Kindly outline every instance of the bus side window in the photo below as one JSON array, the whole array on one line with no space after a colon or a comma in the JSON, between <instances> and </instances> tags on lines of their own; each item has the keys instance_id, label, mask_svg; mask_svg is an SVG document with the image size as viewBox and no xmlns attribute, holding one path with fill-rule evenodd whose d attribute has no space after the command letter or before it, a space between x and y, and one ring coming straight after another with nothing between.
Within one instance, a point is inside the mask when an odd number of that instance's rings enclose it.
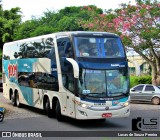
<instances>
[{"instance_id":1,"label":"bus side window","mask_svg":"<svg viewBox=\"0 0 160 140\"><path fill-rule=\"evenodd\" d=\"M63 76L63 84L65 88L72 92L74 92L74 80L73 73L66 73L68 74L63 74L62 78Z\"/></svg>"},{"instance_id":2,"label":"bus side window","mask_svg":"<svg viewBox=\"0 0 160 140\"><path fill-rule=\"evenodd\" d=\"M67 68L62 70L63 86L67 89L73 93L74 91L74 80L73 69L72 65L71 65L67 63L65 63L65 67Z\"/></svg>"},{"instance_id":3,"label":"bus side window","mask_svg":"<svg viewBox=\"0 0 160 140\"><path fill-rule=\"evenodd\" d=\"M68 42L65 48L65 57L69 58L73 58L73 50L70 42Z\"/></svg>"}]
</instances>

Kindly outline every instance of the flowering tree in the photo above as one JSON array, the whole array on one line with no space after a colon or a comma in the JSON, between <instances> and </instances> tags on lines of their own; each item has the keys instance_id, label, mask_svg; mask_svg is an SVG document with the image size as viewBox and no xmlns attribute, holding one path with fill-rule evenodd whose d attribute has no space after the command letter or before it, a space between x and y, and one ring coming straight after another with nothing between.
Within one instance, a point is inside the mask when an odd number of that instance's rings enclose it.
<instances>
[{"instance_id":1,"label":"flowering tree","mask_svg":"<svg viewBox=\"0 0 160 140\"><path fill-rule=\"evenodd\" d=\"M152 69L152 83L156 85L160 84L160 3L155 0L152 1L148 0L137 0L137 4L135 5L125 4L121 4L119 9L115 9L114 14L111 10L102 16L103 15L93 15L96 16L91 18L91 21L88 21L84 24L82 24L83 27L87 27L89 30L104 31L115 32L122 36L121 37L125 46L127 46L133 48L135 52L136 52L144 59L148 62Z\"/></svg>"},{"instance_id":2,"label":"flowering tree","mask_svg":"<svg viewBox=\"0 0 160 140\"><path fill-rule=\"evenodd\" d=\"M116 19L116 15L111 13L112 11L113 10L109 10L106 12L110 14L106 14L95 12L100 8L89 6L83 6L85 7L81 8L81 10L88 11L90 15L90 17L87 21L83 19L79 19L78 21L79 25L83 27L83 28L87 30L98 31L114 32L115 33L116 31L114 27L113 28L113 24L112 22L115 17Z\"/></svg>"}]
</instances>

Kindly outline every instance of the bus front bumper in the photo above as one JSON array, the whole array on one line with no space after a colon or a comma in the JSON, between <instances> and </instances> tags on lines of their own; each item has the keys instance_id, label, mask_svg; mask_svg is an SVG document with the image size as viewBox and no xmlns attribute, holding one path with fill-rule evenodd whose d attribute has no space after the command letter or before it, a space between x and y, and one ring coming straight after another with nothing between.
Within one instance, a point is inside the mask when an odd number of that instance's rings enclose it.
<instances>
[{"instance_id":1,"label":"bus front bumper","mask_svg":"<svg viewBox=\"0 0 160 140\"><path fill-rule=\"evenodd\" d=\"M88 119L98 119L113 118L124 117L128 117L130 114L130 105L127 106L120 109L114 110L98 111L99 110L95 110L97 111L81 107L77 105L76 106L76 119L83 119L81 120L85 119L83 120Z\"/></svg>"}]
</instances>

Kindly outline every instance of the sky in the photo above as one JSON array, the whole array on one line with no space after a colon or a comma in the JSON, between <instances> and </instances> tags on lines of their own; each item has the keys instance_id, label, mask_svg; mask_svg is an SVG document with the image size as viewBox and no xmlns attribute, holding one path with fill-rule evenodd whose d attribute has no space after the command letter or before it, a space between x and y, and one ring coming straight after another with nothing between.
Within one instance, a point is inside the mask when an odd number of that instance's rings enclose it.
<instances>
[{"instance_id":1,"label":"sky","mask_svg":"<svg viewBox=\"0 0 160 140\"><path fill-rule=\"evenodd\" d=\"M104 10L110 9L114 9L118 8L119 4L123 3L127 3L127 4L131 1L131 4L135 4L135 0L7 0L2 0L3 9L5 10L9 10L12 8L16 7L20 7L21 9L23 18L22 19L23 21L30 20L32 17L33 16L39 17L44 14L42 13L48 10L57 11L64 8L64 7L77 6L81 6L94 5L98 7L98 8L102 8Z\"/></svg>"}]
</instances>

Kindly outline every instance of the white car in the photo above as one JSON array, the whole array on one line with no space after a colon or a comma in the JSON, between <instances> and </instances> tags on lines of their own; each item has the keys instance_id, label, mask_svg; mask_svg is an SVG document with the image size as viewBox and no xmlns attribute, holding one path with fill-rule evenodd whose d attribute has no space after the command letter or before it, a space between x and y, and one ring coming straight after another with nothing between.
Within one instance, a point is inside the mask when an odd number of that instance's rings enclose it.
<instances>
[{"instance_id":1,"label":"white car","mask_svg":"<svg viewBox=\"0 0 160 140\"><path fill-rule=\"evenodd\" d=\"M160 87L149 84L140 84L136 86L131 88L130 91L130 100L133 101L143 101L152 102L152 104L156 105L160 104Z\"/></svg>"}]
</instances>

